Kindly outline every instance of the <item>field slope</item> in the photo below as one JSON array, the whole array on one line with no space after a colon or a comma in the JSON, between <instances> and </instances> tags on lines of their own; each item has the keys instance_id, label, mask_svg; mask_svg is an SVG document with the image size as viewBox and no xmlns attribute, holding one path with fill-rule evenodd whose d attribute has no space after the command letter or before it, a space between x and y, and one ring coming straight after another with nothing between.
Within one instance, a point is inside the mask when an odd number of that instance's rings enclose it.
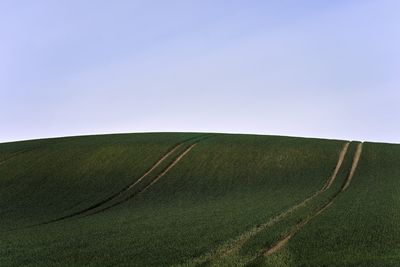
<instances>
[{"instance_id":1,"label":"field slope","mask_svg":"<svg viewBox=\"0 0 400 267\"><path fill-rule=\"evenodd\" d=\"M0 144L0 266L399 266L400 260L400 145L354 142L337 140L268 136L190 133L147 133L73 137L26 141Z\"/></svg>"}]
</instances>

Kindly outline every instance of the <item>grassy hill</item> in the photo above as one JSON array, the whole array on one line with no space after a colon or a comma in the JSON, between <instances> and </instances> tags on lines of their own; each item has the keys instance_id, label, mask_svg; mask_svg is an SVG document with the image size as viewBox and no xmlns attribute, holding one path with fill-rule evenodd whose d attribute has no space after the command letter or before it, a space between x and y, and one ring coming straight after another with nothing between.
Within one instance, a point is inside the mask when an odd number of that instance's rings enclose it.
<instances>
[{"instance_id":1,"label":"grassy hill","mask_svg":"<svg viewBox=\"0 0 400 267\"><path fill-rule=\"evenodd\" d=\"M268 136L185 133L153 133L149 134L126 134L48 139L0 144L0 266L345 266L398 266L400 259L400 150L400 145L351 142L347 141Z\"/></svg>"}]
</instances>

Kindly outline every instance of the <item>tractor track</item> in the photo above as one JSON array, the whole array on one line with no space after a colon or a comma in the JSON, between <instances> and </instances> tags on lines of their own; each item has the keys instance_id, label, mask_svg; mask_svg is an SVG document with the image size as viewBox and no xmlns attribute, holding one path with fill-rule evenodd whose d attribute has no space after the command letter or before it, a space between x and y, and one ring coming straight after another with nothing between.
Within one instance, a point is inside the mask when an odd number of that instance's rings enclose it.
<instances>
[{"instance_id":1,"label":"tractor track","mask_svg":"<svg viewBox=\"0 0 400 267\"><path fill-rule=\"evenodd\" d=\"M185 156L195 145L204 140L216 136L213 134L204 134L202 135L193 137L185 140L177 144L169 150L155 163L137 180L131 184L128 185L123 189L101 201L86 208L68 215L57 218L52 220L29 226L21 228L22 229L48 224L58 222L67 219L79 216L94 210L104 205L128 192L142 181L146 177L155 171L157 167L165 161L177 150L183 146L187 143L194 140L194 143L177 156L174 161L161 171L161 174L159 174L147 185L145 187L134 194L126 198L122 201L116 203L112 205L101 209L88 215L95 214L120 204L137 195L138 194L143 192L157 181L163 176ZM16 228L11 230L17 230Z\"/></svg>"},{"instance_id":2,"label":"tractor track","mask_svg":"<svg viewBox=\"0 0 400 267\"><path fill-rule=\"evenodd\" d=\"M129 196L124 198L121 200L109 206L107 206L90 214L86 215L87 216L96 214L104 211L121 204L133 198L139 194L144 192L150 187L154 184L162 177L171 169L188 153L198 144L196 143L195 143L191 145L182 153L169 165L159 174L147 185L144 188Z\"/></svg>"},{"instance_id":3,"label":"tractor track","mask_svg":"<svg viewBox=\"0 0 400 267\"><path fill-rule=\"evenodd\" d=\"M359 160L361 156L363 143L359 143L354 154L351 168L344 183L339 191L331 198L329 202L328 202L322 206L309 216L302 221L295 225L289 234L279 240L274 244L270 247L261 251L261 252L257 257L262 256L268 256L278 251L287 244L290 239L306 225L313 219L319 215L333 204L338 197L345 191L346 191L350 184L357 168Z\"/></svg>"},{"instance_id":4,"label":"tractor track","mask_svg":"<svg viewBox=\"0 0 400 267\"><path fill-rule=\"evenodd\" d=\"M326 181L322 187L312 195L305 199L301 202L293 206L269 220L269 221L263 224L254 227L248 231L242 234L230 242L224 244L218 248L214 252L198 257L190 262L195 265L200 265L214 260L223 258L238 250L248 241L253 237L262 231L273 226L274 225L285 218L298 209L305 206L311 200L316 197L330 188L336 177L341 167L348 150L350 142L346 142L343 147L339 154L338 159L336 165L332 174Z\"/></svg>"}]
</instances>

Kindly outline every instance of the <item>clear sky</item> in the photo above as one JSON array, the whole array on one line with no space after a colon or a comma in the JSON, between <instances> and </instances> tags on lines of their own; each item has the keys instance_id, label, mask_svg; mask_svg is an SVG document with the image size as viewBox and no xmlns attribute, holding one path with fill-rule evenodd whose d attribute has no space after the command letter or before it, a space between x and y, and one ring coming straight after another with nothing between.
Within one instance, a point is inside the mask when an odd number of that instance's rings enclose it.
<instances>
[{"instance_id":1,"label":"clear sky","mask_svg":"<svg viewBox=\"0 0 400 267\"><path fill-rule=\"evenodd\" d=\"M0 142L57 136L125 132L170 131L201 131L270 134L395 142L400 144L400 1L374 0L324 1L316 0L236 1L232 0L106 1L94 0L34 1L0 0Z\"/></svg>"}]
</instances>

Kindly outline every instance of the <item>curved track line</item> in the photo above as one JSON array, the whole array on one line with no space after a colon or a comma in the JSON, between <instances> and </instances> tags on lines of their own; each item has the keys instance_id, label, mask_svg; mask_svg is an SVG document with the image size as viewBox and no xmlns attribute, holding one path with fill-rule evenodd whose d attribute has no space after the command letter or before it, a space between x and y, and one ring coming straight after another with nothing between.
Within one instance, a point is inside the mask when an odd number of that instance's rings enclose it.
<instances>
[{"instance_id":1,"label":"curved track line","mask_svg":"<svg viewBox=\"0 0 400 267\"><path fill-rule=\"evenodd\" d=\"M144 174L134 183L133 184L126 187L120 191L99 202L88 207L84 209L73 213L53 220L43 223L41 224L46 224L59 221L76 216L80 215L84 213L99 207L104 204L108 202L122 194L126 191L130 189L131 187L139 182L158 166L170 155L180 147L183 143L179 143L169 151L160 159L153 165L152 165L148 171Z\"/></svg>"},{"instance_id":2,"label":"curved track line","mask_svg":"<svg viewBox=\"0 0 400 267\"><path fill-rule=\"evenodd\" d=\"M104 211L123 203L131 199L139 194L144 192L150 187L154 184L162 177L172 168L188 153L192 150L193 147L197 145L197 143L194 143L189 147L181 154L166 168L150 183L142 189L135 193L111 205L103 208L88 215L93 215Z\"/></svg>"},{"instance_id":3,"label":"curved track line","mask_svg":"<svg viewBox=\"0 0 400 267\"><path fill-rule=\"evenodd\" d=\"M285 218L293 212L298 209L306 205L310 201L314 198L328 189L336 178L337 175L342 165L344 158L347 153L350 142L346 142L343 147L339 155L337 163L334 170L332 174L321 188L312 195L301 202L291 207L265 223L254 227L246 232L242 234L233 240L221 246L214 252L210 254L201 256L191 261L192 264L196 265L205 263L213 260L222 258L227 256L235 251L239 250L245 243L260 232L272 226Z\"/></svg>"},{"instance_id":4,"label":"curved track line","mask_svg":"<svg viewBox=\"0 0 400 267\"><path fill-rule=\"evenodd\" d=\"M85 213L93 210L111 201L126 192L130 189L136 185L157 168L161 164L172 154L185 143L194 139L200 138L200 140L211 137L206 135L199 135L201 136L196 136L183 141L174 146L155 163L135 182L127 186L123 189L116 193L103 200L84 209L65 216L42 223L34 225L32 226L36 226L48 224L56 222L77 216L81 215Z\"/></svg>"},{"instance_id":5,"label":"curved track line","mask_svg":"<svg viewBox=\"0 0 400 267\"><path fill-rule=\"evenodd\" d=\"M137 192L115 203L110 206L105 207L92 213L86 216L91 215L99 213L109 209L118 205L134 197L138 194L143 192L148 189L147 188L151 186L156 182L163 176L173 167L188 153L191 149L199 143L199 142L212 137L216 135L214 134L210 135L205 135L201 136L196 140L194 144L191 145L184 151L169 165L159 174L146 186L142 189L141 189ZM133 188L133 185L132 187L129 188Z\"/></svg>"},{"instance_id":6,"label":"curved track line","mask_svg":"<svg viewBox=\"0 0 400 267\"><path fill-rule=\"evenodd\" d=\"M268 249L262 251L261 255L267 256L272 254L276 252L286 245L291 238L307 224L314 218L320 214L333 204L337 197L347 189L351 182L357 167L362 151L362 143L358 143L353 159L351 169L347 177L345 182L340 191L335 194L330 201L325 204L308 217L296 225L290 233L286 236L278 241Z\"/></svg>"},{"instance_id":7,"label":"curved track line","mask_svg":"<svg viewBox=\"0 0 400 267\"><path fill-rule=\"evenodd\" d=\"M354 175L355 172L358 165L359 160L361 156L362 150L362 143L359 143L353 159L353 163L347 180L342 189L342 192L346 190L350 184Z\"/></svg>"},{"instance_id":8,"label":"curved track line","mask_svg":"<svg viewBox=\"0 0 400 267\"><path fill-rule=\"evenodd\" d=\"M167 153L160 159L145 173L135 182L128 186L122 191L121 191L112 198L115 198L121 195L128 190L134 187L139 183L148 175L155 169L168 157L178 149L183 143L177 145ZM112 200L111 198L110 200Z\"/></svg>"},{"instance_id":9,"label":"curved track line","mask_svg":"<svg viewBox=\"0 0 400 267\"><path fill-rule=\"evenodd\" d=\"M179 156L175 159L173 163L169 166L160 174L147 186L142 190L141 189L140 193L144 192L144 191L155 183L162 177L171 169L188 153L198 144L196 142L189 147Z\"/></svg>"},{"instance_id":10,"label":"curved track line","mask_svg":"<svg viewBox=\"0 0 400 267\"><path fill-rule=\"evenodd\" d=\"M104 204L118 197L138 184L147 176L152 172L161 164L172 154L185 143L197 138L201 140L204 139L208 138L212 136L203 135L199 135L185 140L177 144L168 151L155 163L137 180L131 184L128 185L124 188L118 192L99 202L85 209L86 210L79 211L79 214L72 215L74 216L79 215L83 213L94 209L99 207ZM71 217L73 216L69 216L67 217Z\"/></svg>"},{"instance_id":11,"label":"curved track line","mask_svg":"<svg viewBox=\"0 0 400 267\"><path fill-rule=\"evenodd\" d=\"M344 146L341 152L340 153L338 162L334 171L334 172L331 177L327 182L325 186L322 190L326 190L330 188L336 177L344 160L346 154L348 150L348 148L350 144L350 142L347 142Z\"/></svg>"},{"instance_id":12,"label":"curved track line","mask_svg":"<svg viewBox=\"0 0 400 267\"><path fill-rule=\"evenodd\" d=\"M194 139L197 139L194 144L191 145L184 151L169 165L163 170L161 174L157 175L157 176L151 183L135 194L127 198L122 201L100 210L92 214L94 214L115 206L127 200L144 191L153 184L157 181L163 176L185 156L197 143L201 141L215 136L217 134L205 134L197 136L185 140L179 143L172 148L154 164L150 168L146 173L142 175L139 179L143 180L143 178L151 173L159 165L181 146L185 143ZM104 200L89 207L83 210L49 221L20 228L16 228L5 231L0 231L1 232L7 232L39 226L57 222L63 220L71 218L76 216L81 215L86 212L93 210L121 195L125 192L134 187L134 185L138 184L136 180L136 182L126 187L122 190Z\"/></svg>"}]
</instances>

